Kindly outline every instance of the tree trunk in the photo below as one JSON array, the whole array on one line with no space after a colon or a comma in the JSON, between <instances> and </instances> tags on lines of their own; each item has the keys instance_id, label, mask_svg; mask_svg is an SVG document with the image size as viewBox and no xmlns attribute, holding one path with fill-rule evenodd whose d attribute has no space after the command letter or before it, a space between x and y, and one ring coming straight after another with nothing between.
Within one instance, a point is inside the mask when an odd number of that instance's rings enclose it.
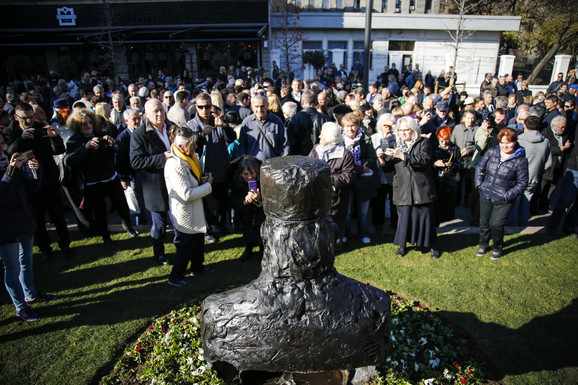
<instances>
[{"instance_id":1,"label":"tree trunk","mask_svg":"<svg viewBox=\"0 0 578 385\"><path fill-rule=\"evenodd\" d=\"M553 44L546 54L539 62L534 68L528 80L529 85L533 83L541 70L556 53L557 53L561 46L561 42L566 31L567 33L568 27L560 29L558 34Z\"/></svg>"}]
</instances>

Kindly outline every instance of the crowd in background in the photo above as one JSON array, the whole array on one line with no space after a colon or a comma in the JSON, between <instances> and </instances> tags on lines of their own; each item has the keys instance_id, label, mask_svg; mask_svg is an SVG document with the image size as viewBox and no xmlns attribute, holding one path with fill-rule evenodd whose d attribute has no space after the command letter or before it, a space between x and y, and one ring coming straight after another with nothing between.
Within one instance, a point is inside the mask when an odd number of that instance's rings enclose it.
<instances>
[{"instance_id":1,"label":"crowd in background","mask_svg":"<svg viewBox=\"0 0 578 385\"><path fill-rule=\"evenodd\" d=\"M31 249L23 237L35 240L45 263L53 257L52 241L46 230L46 213L56 229L58 247L65 256L73 256L64 214L68 207L74 211L80 231L102 237L105 249L115 251L108 228L108 214L117 211L125 231L132 237L139 236L133 225L150 225L155 260L162 265L170 263L164 252L166 228L173 226L177 251L168 283L186 287L194 275L213 271L202 264L204 243L219 242L219 235L242 230L246 246L241 261L249 259L257 246L261 255L263 243L258 230L264 219L260 196L259 168L262 161L276 156L297 155L316 157L330 164L334 189L330 214L337 227L335 249L341 251L356 233L363 244L371 244L371 234L384 232L386 225L396 229L397 256L404 257L408 244L431 253L431 258L439 258L444 246L437 243L436 226L455 217L455 207L462 204L471 210L471 226L480 226L480 257L491 249L493 260L503 256L502 244L504 225L525 226L532 214L551 212L547 232L577 234L577 208L573 205L577 192L576 135L578 88L574 72L559 75L546 92L532 93L522 76L487 74L476 96L456 89L457 75L452 67L438 75L422 74L419 68L388 66L366 90L358 83L362 67L358 62L348 74L344 66L319 68L313 80L306 82L282 71L274 62L271 71L234 66L218 68L214 76L194 82L186 70L174 77L159 71L128 84L95 71L82 73L79 81L59 78L55 72L0 87L0 115L2 183L0 190L4 224L20 211L33 218L28 225L2 235L0 252L5 265L5 281L18 312L35 316L25 304L43 298L30 288L26 294L12 294L30 287L31 283L17 285L18 263L6 263L24 250L30 255L19 269L31 269ZM32 179L34 186L27 199L15 208L14 184L26 184Z\"/></svg>"}]
</instances>

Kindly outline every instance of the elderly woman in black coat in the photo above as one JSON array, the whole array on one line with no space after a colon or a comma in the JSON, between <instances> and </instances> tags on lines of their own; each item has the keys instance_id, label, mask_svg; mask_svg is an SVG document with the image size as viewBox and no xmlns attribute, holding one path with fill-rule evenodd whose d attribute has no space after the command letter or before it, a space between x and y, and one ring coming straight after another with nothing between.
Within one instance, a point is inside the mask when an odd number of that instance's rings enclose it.
<instances>
[{"instance_id":1,"label":"elderly woman in black coat","mask_svg":"<svg viewBox=\"0 0 578 385\"><path fill-rule=\"evenodd\" d=\"M319 144L315 145L309 154L309 156L317 159L321 159L328 163L331 169L331 179L333 190L331 202L331 216L334 223L337 227L337 233L335 245L335 250L339 252L342 248L342 239L345 233L345 226L349 203L350 191L357 176L355 169L355 163L354 158L351 152L344 147L342 136L342 130L336 123L330 122L325 122L322 127L319 139Z\"/></svg>"},{"instance_id":2,"label":"elderly woman in black coat","mask_svg":"<svg viewBox=\"0 0 578 385\"><path fill-rule=\"evenodd\" d=\"M393 163L395 167L395 173L393 181L393 203L396 205L399 219L395 237L394 244L400 246L395 255L402 257L407 253L406 243L414 244L419 248L430 249L431 257L437 259L441 255L437 249L437 237L434 210L434 202L436 198L433 162L433 148L432 141L427 138L421 137L418 125L411 117L402 117L397 123L397 127L395 131L396 147L386 149L384 161Z\"/></svg>"},{"instance_id":3,"label":"elderly woman in black coat","mask_svg":"<svg viewBox=\"0 0 578 385\"><path fill-rule=\"evenodd\" d=\"M476 253L477 256L484 256L489 250L490 235L493 242L491 259L498 259L503 256L503 247L504 225L513 207L516 198L523 193L528 183L528 161L526 157L524 148L519 146L516 132L509 128L504 128L498 134L499 145L488 150L476 168L475 177L475 186L480 190L480 230L479 247Z\"/></svg>"}]
</instances>

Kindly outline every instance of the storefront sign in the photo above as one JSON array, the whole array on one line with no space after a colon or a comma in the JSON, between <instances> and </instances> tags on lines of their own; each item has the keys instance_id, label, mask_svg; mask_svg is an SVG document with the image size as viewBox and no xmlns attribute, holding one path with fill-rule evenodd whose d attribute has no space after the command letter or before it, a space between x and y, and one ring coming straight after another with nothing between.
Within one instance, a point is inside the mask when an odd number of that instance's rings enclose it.
<instances>
[{"instance_id":1,"label":"storefront sign","mask_svg":"<svg viewBox=\"0 0 578 385\"><path fill-rule=\"evenodd\" d=\"M61 8L57 8L57 15L56 17L58 21L60 26L75 26L76 24L76 19L77 17L74 12L74 8L71 8L63 7Z\"/></svg>"}]
</instances>

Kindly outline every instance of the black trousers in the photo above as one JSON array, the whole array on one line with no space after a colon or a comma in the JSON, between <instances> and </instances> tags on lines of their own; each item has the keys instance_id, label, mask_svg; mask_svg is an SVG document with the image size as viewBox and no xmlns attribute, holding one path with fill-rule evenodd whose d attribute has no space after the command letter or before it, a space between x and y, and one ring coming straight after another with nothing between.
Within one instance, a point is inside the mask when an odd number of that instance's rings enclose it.
<instances>
[{"instance_id":1,"label":"black trousers","mask_svg":"<svg viewBox=\"0 0 578 385\"><path fill-rule=\"evenodd\" d=\"M65 220L64 211L61 200L59 185L56 185L51 188L42 189L37 193L33 202L33 207L35 219L37 225L35 235L36 243L42 253L49 254L52 252L51 243L53 242L47 232L45 224L46 216L46 212L48 212L49 218L56 228L58 244L61 250L69 247L70 243L70 238L68 229Z\"/></svg>"},{"instance_id":2,"label":"black trousers","mask_svg":"<svg viewBox=\"0 0 578 385\"><path fill-rule=\"evenodd\" d=\"M123 190L118 177L110 181L85 186L85 203L92 212L95 220L95 224L97 232L104 237L109 237L108 224L108 211L105 198L108 197L113 205L117 210L124 224L130 225L130 215L129 210Z\"/></svg>"},{"instance_id":3,"label":"black trousers","mask_svg":"<svg viewBox=\"0 0 578 385\"><path fill-rule=\"evenodd\" d=\"M204 233L198 233L190 234L181 232L174 228L174 243L176 247L176 254L174 260L173 267L169 278L174 279L179 279L183 277L189 263L191 263L191 270L194 272L199 272L203 270L204 256Z\"/></svg>"}]
</instances>

